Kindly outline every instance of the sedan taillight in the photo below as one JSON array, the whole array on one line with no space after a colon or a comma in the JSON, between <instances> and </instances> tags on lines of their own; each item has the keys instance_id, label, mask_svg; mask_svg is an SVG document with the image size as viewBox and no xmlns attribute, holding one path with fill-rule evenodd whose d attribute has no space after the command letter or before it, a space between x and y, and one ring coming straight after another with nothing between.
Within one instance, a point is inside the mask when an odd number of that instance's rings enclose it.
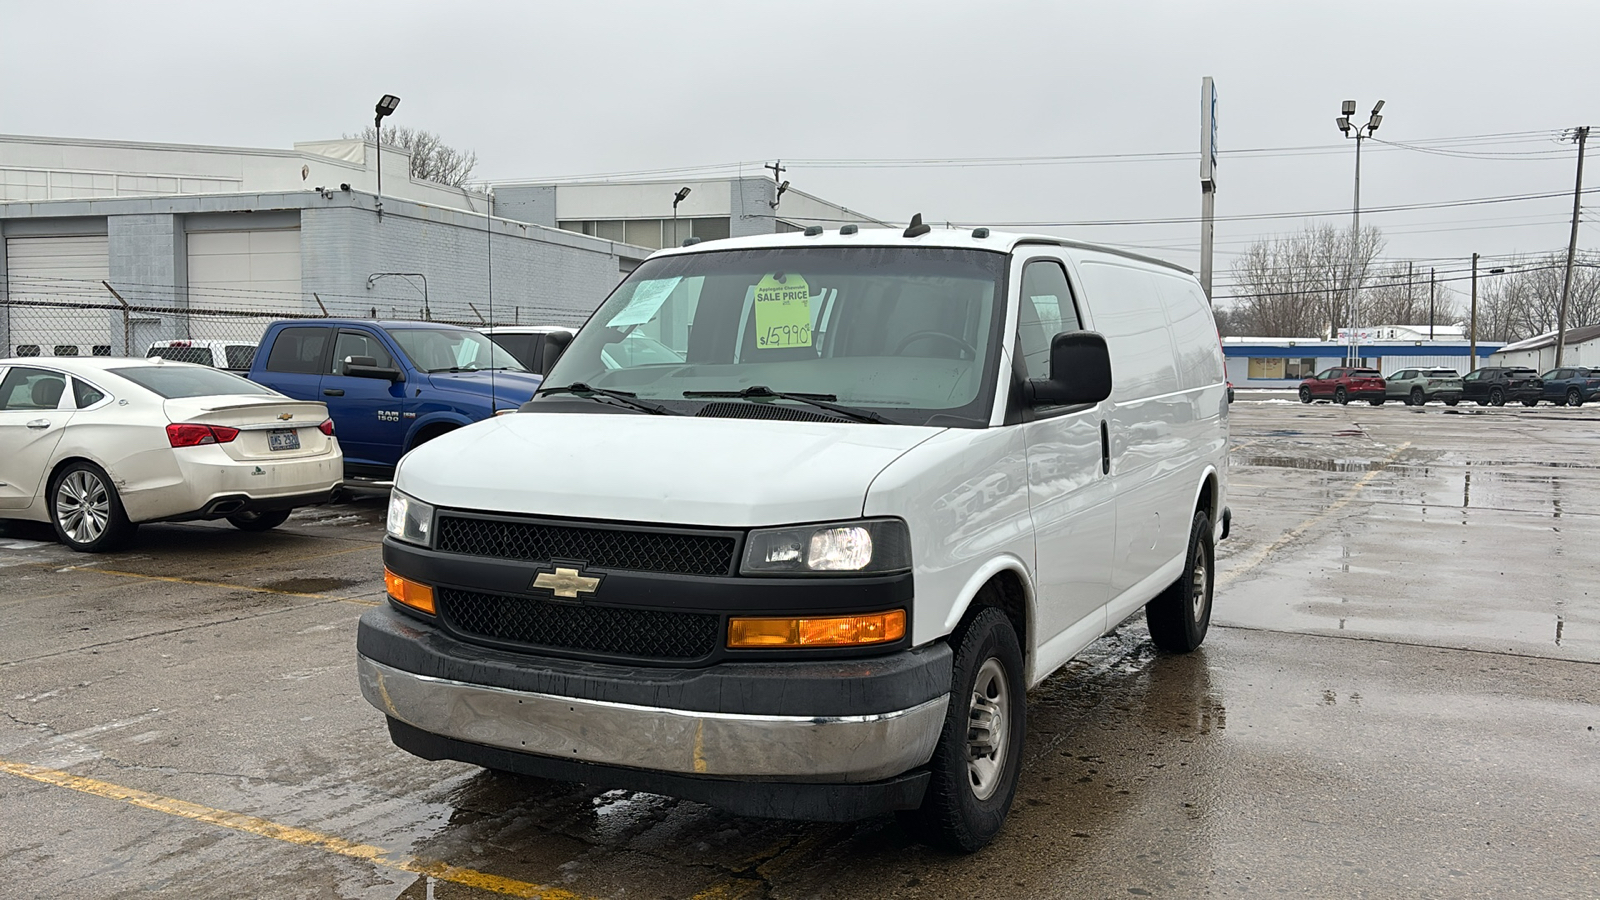
<instances>
[{"instance_id":1,"label":"sedan taillight","mask_svg":"<svg viewBox=\"0 0 1600 900\"><path fill-rule=\"evenodd\" d=\"M330 418L318 425L318 430L327 436L333 436L335 430L333 420Z\"/></svg>"},{"instance_id":2,"label":"sedan taillight","mask_svg":"<svg viewBox=\"0 0 1600 900\"><path fill-rule=\"evenodd\" d=\"M175 448L232 442L239 433L238 429L229 427L187 423L175 423L167 425L166 430L170 445Z\"/></svg>"}]
</instances>

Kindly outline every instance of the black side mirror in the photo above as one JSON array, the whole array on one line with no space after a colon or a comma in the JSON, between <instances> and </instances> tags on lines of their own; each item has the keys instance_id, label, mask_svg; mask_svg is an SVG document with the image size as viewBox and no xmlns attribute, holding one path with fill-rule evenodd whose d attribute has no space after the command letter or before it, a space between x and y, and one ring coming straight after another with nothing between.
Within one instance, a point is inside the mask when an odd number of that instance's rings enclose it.
<instances>
[{"instance_id":1,"label":"black side mirror","mask_svg":"<svg viewBox=\"0 0 1600 900\"><path fill-rule=\"evenodd\" d=\"M391 367L381 367L376 364L375 358L368 356L351 356L345 358L341 364L342 372L344 376L383 379L393 382L402 380L402 374L399 369Z\"/></svg>"},{"instance_id":2,"label":"black side mirror","mask_svg":"<svg viewBox=\"0 0 1600 900\"><path fill-rule=\"evenodd\" d=\"M543 353L539 374L547 376L573 339L574 334L563 331L553 331L545 334Z\"/></svg>"},{"instance_id":3,"label":"black side mirror","mask_svg":"<svg viewBox=\"0 0 1600 900\"><path fill-rule=\"evenodd\" d=\"M1103 336L1094 332L1078 331L1056 334L1052 340L1050 352L1050 377L1046 379L1030 379L1027 383L1027 398L1030 405L1072 405L1097 403L1109 397L1112 389L1112 374L1108 347Z\"/></svg>"}]
</instances>

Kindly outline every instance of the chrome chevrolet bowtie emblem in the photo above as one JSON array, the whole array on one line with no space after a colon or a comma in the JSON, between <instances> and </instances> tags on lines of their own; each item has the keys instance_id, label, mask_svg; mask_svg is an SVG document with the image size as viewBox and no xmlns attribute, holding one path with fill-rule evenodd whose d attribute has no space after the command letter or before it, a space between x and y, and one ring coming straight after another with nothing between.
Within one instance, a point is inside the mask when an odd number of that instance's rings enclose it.
<instances>
[{"instance_id":1,"label":"chrome chevrolet bowtie emblem","mask_svg":"<svg viewBox=\"0 0 1600 900\"><path fill-rule=\"evenodd\" d=\"M532 582L532 588L551 590L554 596L561 598L576 599L582 593L592 593L598 588L601 579L597 577L588 577L581 575L577 569L558 567L552 572L540 572Z\"/></svg>"},{"instance_id":2,"label":"chrome chevrolet bowtie emblem","mask_svg":"<svg viewBox=\"0 0 1600 900\"><path fill-rule=\"evenodd\" d=\"M283 413L278 415L278 419L285 421L291 420L293 417L293 413Z\"/></svg>"}]
</instances>

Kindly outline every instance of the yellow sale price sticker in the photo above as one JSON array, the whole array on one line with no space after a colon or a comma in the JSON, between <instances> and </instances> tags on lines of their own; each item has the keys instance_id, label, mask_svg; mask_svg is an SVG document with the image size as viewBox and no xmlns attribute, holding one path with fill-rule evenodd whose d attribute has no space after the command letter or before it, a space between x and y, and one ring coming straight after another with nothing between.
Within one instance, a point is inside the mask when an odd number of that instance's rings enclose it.
<instances>
[{"instance_id":1,"label":"yellow sale price sticker","mask_svg":"<svg viewBox=\"0 0 1600 900\"><path fill-rule=\"evenodd\" d=\"M754 300L757 346L762 349L812 347L811 331L810 292L806 282L799 274L779 274L764 276L755 288Z\"/></svg>"}]
</instances>

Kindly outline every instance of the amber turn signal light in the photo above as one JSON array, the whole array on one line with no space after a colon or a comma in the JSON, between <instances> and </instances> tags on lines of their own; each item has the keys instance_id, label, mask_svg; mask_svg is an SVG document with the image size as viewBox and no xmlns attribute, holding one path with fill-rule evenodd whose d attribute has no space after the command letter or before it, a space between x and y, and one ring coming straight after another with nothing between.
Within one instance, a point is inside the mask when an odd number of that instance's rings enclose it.
<instances>
[{"instance_id":1,"label":"amber turn signal light","mask_svg":"<svg viewBox=\"0 0 1600 900\"><path fill-rule=\"evenodd\" d=\"M804 647L840 647L870 645L897 641L906 634L906 614L902 608L879 613L831 617L784 617L732 618L729 626L728 647L732 649L766 649Z\"/></svg>"},{"instance_id":2,"label":"amber turn signal light","mask_svg":"<svg viewBox=\"0 0 1600 900\"><path fill-rule=\"evenodd\" d=\"M432 588L402 577L385 568L384 574L386 589L389 596L401 604L428 614L435 614L435 606Z\"/></svg>"}]
</instances>

